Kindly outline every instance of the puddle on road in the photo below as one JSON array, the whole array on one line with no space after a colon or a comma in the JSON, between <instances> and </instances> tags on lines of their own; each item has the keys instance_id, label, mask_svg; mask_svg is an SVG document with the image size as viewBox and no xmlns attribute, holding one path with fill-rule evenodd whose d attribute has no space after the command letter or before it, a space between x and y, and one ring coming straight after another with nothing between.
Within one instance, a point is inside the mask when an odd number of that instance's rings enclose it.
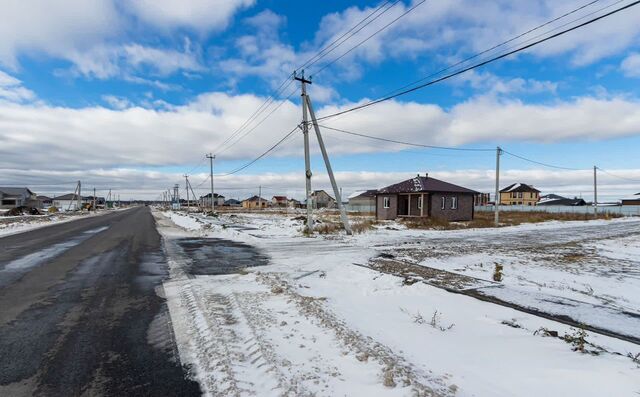
<instances>
[{"instance_id":1,"label":"puddle on road","mask_svg":"<svg viewBox=\"0 0 640 397\"><path fill-rule=\"evenodd\" d=\"M186 269L187 273L194 275L215 275L236 273L244 268L258 266L263 266L268 264L268 258L255 248L249 245L221 239L209 238L185 238L176 240L177 244L190 259Z\"/></svg>"}]
</instances>

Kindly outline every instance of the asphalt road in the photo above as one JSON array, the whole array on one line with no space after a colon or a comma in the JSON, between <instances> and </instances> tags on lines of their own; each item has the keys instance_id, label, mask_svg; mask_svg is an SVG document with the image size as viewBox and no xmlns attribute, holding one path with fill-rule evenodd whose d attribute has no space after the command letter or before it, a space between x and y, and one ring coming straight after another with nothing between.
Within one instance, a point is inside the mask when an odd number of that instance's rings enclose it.
<instances>
[{"instance_id":1,"label":"asphalt road","mask_svg":"<svg viewBox=\"0 0 640 397\"><path fill-rule=\"evenodd\" d=\"M83 395L128 396L183 396L200 395L199 384L185 378L185 372L178 360L166 305L162 297L161 282L169 273L154 220L148 208L139 208L79 220L0 238L0 396L70 396Z\"/></svg>"}]
</instances>

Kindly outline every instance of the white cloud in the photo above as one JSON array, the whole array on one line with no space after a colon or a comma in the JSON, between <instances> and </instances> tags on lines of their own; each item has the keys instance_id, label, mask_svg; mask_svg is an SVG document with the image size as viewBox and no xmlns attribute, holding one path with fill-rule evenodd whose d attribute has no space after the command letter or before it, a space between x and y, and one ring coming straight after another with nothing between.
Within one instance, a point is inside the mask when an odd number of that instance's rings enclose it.
<instances>
[{"instance_id":1,"label":"white cloud","mask_svg":"<svg viewBox=\"0 0 640 397\"><path fill-rule=\"evenodd\" d=\"M119 98L104 97L114 110L98 106L76 109L35 104L1 103L0 111L0 167L11 167L18 164L35 169L41 167L41 158L46 155L50 169L78 169L121 166L169 166L189 163L202 152L215 151L223 140L246 120L265 99L251 95L233 96L221 93L202 94L184 106L176 106L150 99L141 106L130 106ZM322 123L330 126L392 139L436 145L481 144L486 141L508 143L514 141L547 142L606 139L640 134L640 102L629 98L602 98L586 97L544 104L529 104L514 100L500 100L490 96L473 98L447 109L436 105L390 101ZM262 152L298 124L301 116L299 106L287 100L267 121L259 126L249 137L222 153L221 159L249 159ZM405 146L357 138L327 130L325 139L332 155L400 151ZM283 145L274 156L300 156L299 141L292 140ZM317 106L317 115L321 116L350 107L352 103L340 105Z\"/></svg>"},{"instance_id":2,"label":"white cloud","mask_svg":"<svg viewBox=\"0 0 640 397\"><path fill-rule=\"evenodd\" d=\"M24 87L23 86L21 81L14 77L0 70L0 101L19 102L25 102L34 100L36 97L32 91Z\"/></svg>"},{"instance_id":3,"label":"white cloud","mask_svg":"<svg viewBox=\"0 0 640 397\"><path fill-rule=\"evenodd\" d=\"M627 56L621 63L620 67L624 74L629 77L640 77L640 53L632 53Z\"/></svg>"},{"instance_id":4,"label":"white cloud","mask_svg":"<svg viewBox=\"0 0 640 397\"><path fill-rule=\"evenodd\" d=\"M115 95L103 95L102 98L111 108L119 110L122 110L132 106L131 102L126 98L114 96Z\"/></svg>"},{"instance_id":5,"label":"white cloud","mask_svg":"<svg viewBox=\"0 0 640 397\"><path fill-rule=\"evenodd\" d=\"M207 33L226 28L235 13L254 4L255 0L184 0L180 1L168 0L128 0L130 11L145 23L152 25L161 30L168 30L176 28L186 28L195 30L201 33Z\"/></svg>"},{"instance_id":6,"label":"white cloud","mask_svg":"<svg viewBox=\"0 0 640 397\"><path fill-rule=\"evenodd\" d=\"M3 179L3 183L32 185L38 194L64 194L72 191L74 187L73 181L80 179L85 189L96 187L99 195L105 195L110 188L123 199L135 198L155 199L160 192L178 182L183 189L183 173L135 169L118 167L109 169L91 168L75 171L0 169L0 173L8 177ZM491 169L464 169L452 171L436 171L417 169L409 172L336 172L335 177L345 197L356 191L384 187L429 171L429 176L483 192L493 192L495 171ZM281 194L300 199L304 197L304 171L302 163L299 171L275 173L251 172L234 175L230 177L216 176L217 191L228 197L243 199L258 193L259 186L263 187L262 192L265 197ZM592 171L551 171L544 169L521 170L512 168L501 172L502 187L517 182L525 182L533 185L544 193L553 193L570 197L579 196L592 201ZM638 192L637 184L607 176L601 172L598 183L599 201L615 201L632 195ZM315 170L312 180L312 189L323 189L331 193L331 187L327 174L319 168ZM616 175L640 179L640 169L608 170ZM190 176L191 183L195 187L209 175L201 169ZM207 194L209 187L205 185L194 188L197 195ZM39 185L48 183L57 184L62 182L67 184L45 187Z\"/></svg>"},{"instance_id":7,"label":"white cloud","mask_svg":"<svg viewBox=\"0 0 640 397\"><path fill-rule=\"evenodd\" d=\"M79 0L61 0L57 1L41 0L4 0L0 6L2 18L0 25L0 63L14 69L18 67L18 55L23 54L37 54L42 53L52 56L68 59L70 53L86 51L92 48L95 44L111 38L118 34L123 26L112 0L97 0L93 1Z\"/></svg>"}]
</instances>

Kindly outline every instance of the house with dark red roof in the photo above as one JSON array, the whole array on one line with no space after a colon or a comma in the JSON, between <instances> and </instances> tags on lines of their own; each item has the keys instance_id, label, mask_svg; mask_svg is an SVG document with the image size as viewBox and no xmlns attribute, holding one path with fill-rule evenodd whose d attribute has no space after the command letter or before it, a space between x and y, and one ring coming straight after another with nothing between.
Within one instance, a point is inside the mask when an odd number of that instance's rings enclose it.
<instances>
[{"instance_id":1,"label":"house with dark red roof","mask_svg":"<svg viewBox=\"0 0 640 397\"><path fill-rule=\"evenodd\" d=\"M418 175L414 178L397 183L378 190L376 197L376 218L382 220L410 217L419 217L441 219L452 221L468 221L474 218L474 196L479 192L431 177L427 175L423 176Z\"/></svg>"}]
</instances>

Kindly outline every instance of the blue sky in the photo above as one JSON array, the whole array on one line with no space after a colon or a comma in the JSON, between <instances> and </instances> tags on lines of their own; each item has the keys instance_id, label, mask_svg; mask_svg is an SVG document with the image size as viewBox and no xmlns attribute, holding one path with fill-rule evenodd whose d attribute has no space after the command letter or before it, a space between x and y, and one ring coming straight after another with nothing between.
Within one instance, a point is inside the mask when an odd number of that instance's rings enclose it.
<instances>
[{"instance_id":1,"label":"blue sky","mask_svg":"<svg viewBox=\"0 0 640 397\"><path fill-rule=\"evenodd\" d=\"M319 117L373 99L590 2L516 1L477 2L461 0L446 2L319 2L310 8L283 1L159 0L98 1L63 0L54 6L46 1L9 1L0 6L4 21L0 27L0 135L5 143L0 150L1 184L34 184L41 192L65 190L77 178L100 189L117 188L128 196L152 198L190 171L195 186L206 178L205 152L217 152L217 172L228 172L256 157L301 121L298 87L292 83L273 102L274 113L229 149L220 146L291 73L325 46L381 6L378 18L306 71L311 74L414 6L413 10L314 77L310 93ZM327 126L403 141L466 148L494 148L499 145L529 159L580 170L561 170L530 163L506 155L502 157L503 183L530 182L546 192L590 196L591 168L595 164L611 173L600 175L602 197L612 200L640 192L640 167L637 154L640 143L640 42L640 5L527 51L394 100L326 121ZM347 192L384 186L419 172L484 191L492 191L495 152L456 152L406 147L323 130L340 183ZM219 186L238 196L260 184L299 197L304 187L301 135L297 133L274 152L242 172L219 180ZM602 14L630 2L598 1L513 43L519 43L579 19ZM312 139L314 187L328 188L316 142Z\"/></svg>"}]
</instances>

